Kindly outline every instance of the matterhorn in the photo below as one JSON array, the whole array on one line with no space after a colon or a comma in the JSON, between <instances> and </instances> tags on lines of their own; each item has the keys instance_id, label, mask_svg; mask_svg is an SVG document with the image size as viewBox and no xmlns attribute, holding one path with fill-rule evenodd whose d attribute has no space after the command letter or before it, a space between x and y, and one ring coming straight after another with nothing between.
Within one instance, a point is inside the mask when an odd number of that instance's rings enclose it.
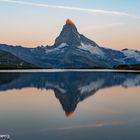
<instances>
[{"instance_id":1,"label":"matterhorn","mask_svg":"<svg viewBox=\"0 0 140 140\"><path fill-rule=\"evenodd\" d=\"M140 63L140 52L135 50L132 50L124 49L121 51L114 50L107 48L102 47L95 42L81 34L78 30L75 23L70 19L67 19L65 24L62 29L62 30L52 46L41 47L31 48L27 48L20 46L15 46L3 44L0 44L0 51L4 51L6 53L10 53L11 55L10 59L12 59L12 54L14 57L18 58L24 62L38 68L61 69L82 69L80 68L87 69L113 69L123 65L128 66L138 64ZM17 62L11 61L12 65L13 64Z\"/></svg>"}]
</instances>

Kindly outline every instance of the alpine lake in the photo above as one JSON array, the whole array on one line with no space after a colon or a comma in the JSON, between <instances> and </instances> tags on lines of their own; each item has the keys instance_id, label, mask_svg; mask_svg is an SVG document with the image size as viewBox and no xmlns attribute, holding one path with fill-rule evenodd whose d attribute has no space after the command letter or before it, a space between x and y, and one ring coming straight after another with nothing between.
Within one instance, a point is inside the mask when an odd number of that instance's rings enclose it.
<instances>
[{"instance_id":1,"label":"alpine lake","mask_svg":"<svg viewBox=\"0 0 140 140\"><path fill-rule=\"evenodd\" d=\"M81 71L75 70L40 70L28 71L1 71L0 74L0 135L9 135L11 140L139 140L140 138L140 72L125 71L91 70L87 71L85 70Z\"/></svg>"}]
</instances>

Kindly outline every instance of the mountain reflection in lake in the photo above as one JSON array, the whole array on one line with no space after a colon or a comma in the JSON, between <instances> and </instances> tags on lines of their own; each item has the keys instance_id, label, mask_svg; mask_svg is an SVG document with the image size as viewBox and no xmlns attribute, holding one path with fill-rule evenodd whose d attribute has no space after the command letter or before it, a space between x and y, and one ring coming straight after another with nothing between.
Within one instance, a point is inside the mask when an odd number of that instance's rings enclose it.
<instances>
[{"instance_id":1,"label":"mountain reflection in lake","mask_svg":"<svg viewBox=\"0 0 140 140\"><path fill-rule=\"evenodd\" d=\"M14 140L39 140L43 140L68 139L66 140L75 139L108 140L123 140L140 139L139 128L140 130L140 111L139 107L140 103L140 73L128 73L106 72L38 72L34 73L30 72L26 73L0 73L0 134L10 134Z\"/></svg>"}]
</instances>

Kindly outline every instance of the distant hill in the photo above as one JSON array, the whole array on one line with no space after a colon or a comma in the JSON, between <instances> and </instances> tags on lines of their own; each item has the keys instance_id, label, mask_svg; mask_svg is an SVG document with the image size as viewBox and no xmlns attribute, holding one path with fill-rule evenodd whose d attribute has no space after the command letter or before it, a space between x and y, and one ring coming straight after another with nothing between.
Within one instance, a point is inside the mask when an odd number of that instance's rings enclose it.
<instances>
[{"instance_id":1,"label":"distant hill","mask_svg":"<svg viewBox=\"0 0 140 140\"><path fill-rule=\"evenodd\" d=\"M20 69L33 68L37 68L37 67L19 58L8 52L0 50L0 69Z\"/></svg>"}]
</instances>

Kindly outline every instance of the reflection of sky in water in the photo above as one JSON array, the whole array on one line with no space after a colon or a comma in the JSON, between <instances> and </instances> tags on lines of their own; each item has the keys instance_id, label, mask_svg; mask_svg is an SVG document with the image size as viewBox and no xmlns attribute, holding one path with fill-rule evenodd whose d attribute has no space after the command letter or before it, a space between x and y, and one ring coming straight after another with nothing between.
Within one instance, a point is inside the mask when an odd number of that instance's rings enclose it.
<instances>
[{"instance_id":1,"label":"reflection of sky in water","mask_svg":"<svg viewBox=\"0 0 140 140\"><path fill-rule=\"evenodd\" d=\"M34 139L38 139L42 140L47 139L85 139L96 139L101 140L105 139L114 140L124 140L139 139L140 137L139 131L140 127L140 111L139 107L140 91L140 86L134 87L125 88L119 85L113 87L100 89L93 95L89 97L78 103L73 115L68 118L65 115L65 113L60 103L53 90L50 90L30 88L27 87L20 90L15 90L17 89L2 91L0 93L0 133L10 133L14 140ZM88 83L93 89L94 85L93 82L98 83L98 82L92 81ZM85 85L86 89L88 87Z\"/></svg>"}]
</instances>

